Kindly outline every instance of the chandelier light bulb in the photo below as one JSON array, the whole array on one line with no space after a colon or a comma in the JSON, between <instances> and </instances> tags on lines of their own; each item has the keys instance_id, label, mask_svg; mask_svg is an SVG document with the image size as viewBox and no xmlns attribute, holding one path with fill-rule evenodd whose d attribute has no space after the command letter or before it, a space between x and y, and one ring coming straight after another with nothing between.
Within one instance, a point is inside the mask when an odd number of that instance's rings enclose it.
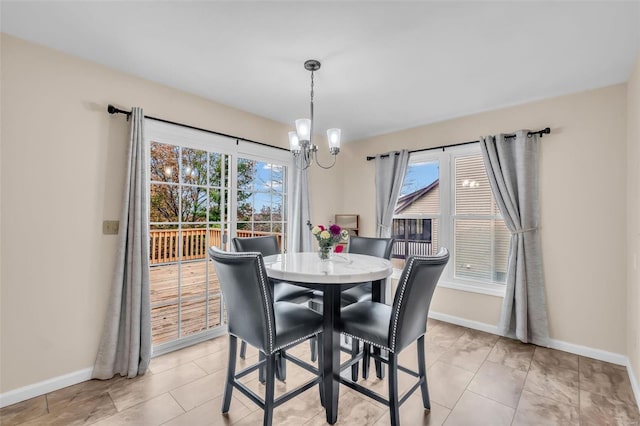
<instances>
[{"instance_id":1,"label":"chandelier light bulb","mask_svg":"<svg viewBox=\"0 0 640 426\"><path fill-rule=\"evenodd\" d=\"M289 135L290 151L295 152L293 153L300 152L300 144L298 136L296 131L291 131L287 134Z\"/></svg>"},{"instance_id":2,"label":"chandelier light bulb","mask_svg":"<svg viewBox=\"0 0 640 426\"><path fill-rule=\"evenodd\" d=\"M327 129L327 138L330 150L331 149L339 149L340 147L341 129L337 128Z\"/></svg>"},{"instance_id":3,"label":"chandelier light bulb","mask_svg":"<svg viewBox=\"0 0 640 426\"><path fill-rule=\"evenodd\" d=\"M297 119L295 122L297 134L300 141L310 141L311 131L311 119Z\"/></svg>"}]
</instances>

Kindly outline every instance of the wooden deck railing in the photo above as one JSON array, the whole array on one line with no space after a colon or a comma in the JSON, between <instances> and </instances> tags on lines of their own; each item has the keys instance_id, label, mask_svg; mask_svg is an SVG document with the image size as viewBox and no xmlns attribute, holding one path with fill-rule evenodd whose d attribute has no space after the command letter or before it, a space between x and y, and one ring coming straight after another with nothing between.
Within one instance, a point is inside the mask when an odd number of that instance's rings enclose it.
<instances>
[{"instance_id":1,"label":"wooden deck railing","mask_svg":"<svg viewBox=\"0 0 640 426\"><path fill-rule=\"evenodd\" d=\"M156 264L174 262L178 261L178 247L182 247L182 260L187 260L204 259L207 255L207 247L212 246L221 247L221 229L209 229L208 242L207 240L207 229L182 229L179 237L179 233L178 229L162 230L150 230L150 264ZM278 233L246 230L237 230L235 234L239 237L245 237L271 235L276 235L280 246L282 234Z\"/></svg>"}]
</instances>

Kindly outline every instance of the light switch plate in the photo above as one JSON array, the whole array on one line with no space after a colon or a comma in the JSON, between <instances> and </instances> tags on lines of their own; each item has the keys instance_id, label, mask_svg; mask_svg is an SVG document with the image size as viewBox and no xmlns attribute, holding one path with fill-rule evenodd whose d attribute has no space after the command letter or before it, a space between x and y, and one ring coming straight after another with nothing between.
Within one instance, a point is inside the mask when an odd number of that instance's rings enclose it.
<instances>
[{"instance_id":1,"label":"light switch plate","mask_svg":"<svg viewBox=\"0 0 640 426\"><path fill-rule=\"evenodd\" d=\"M107 220L103 221L103 234L106 235L117 235L119 230L119 221L112 221Z\"/></svg>"}]
</instances>

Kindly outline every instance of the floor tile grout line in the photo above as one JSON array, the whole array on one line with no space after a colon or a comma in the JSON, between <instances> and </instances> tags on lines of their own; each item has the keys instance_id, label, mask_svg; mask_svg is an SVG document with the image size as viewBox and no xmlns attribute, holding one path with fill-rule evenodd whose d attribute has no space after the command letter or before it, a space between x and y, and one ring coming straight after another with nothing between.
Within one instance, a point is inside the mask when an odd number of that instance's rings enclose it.
<instances>
[{"instance_id":1,"label":"floor tile grout line","mask_svg":"<svg viewBox=\"0 0 640 426\"><path fill-rule=\"evenodd\" d=\"M221 349L214 351L208 353L202 356L188 360L183 363L181 362L166 369L161 371L154 372L151 364L149 370L154 374L159 374L169 370L173 368L187 364L191 362L194 362L203 358L225 351L222 347ZM159 359L165 356L170 355L175 355L175 352L169 352L162 355L155 359ZM194 344L196 345L186 347L179 350L183 350L192 348L197 347L198 344ZM153 358L150 363L153 364ZM200 342L203 343L205 342Z\"/></svg>"},{"instance_id":2,"label":"floor tile grout line","mask_svg":"<svg viewBox=\"0 0 640 426\"><path fill-rule=\"evenodd\" d=\"M468 391L477 395L479 395L478 394L468 389L469 385L472 383L476 376L478 371L479 371L479 367L478 369L473 375L469 381L465 386L464 390L463 391L457 399L455 403L453 405L443 424L446 423L446 419L448 419L451 414L455 409L460 400L466 391ZM453 365L451 364L450 364L448 365ZM483 363L485 362L484 360Z\"/></svg>"},{"instance_id":3,"label":"floor tile grout line","mask_svg":"<svg viewBox=\"0 0 640 426\"><path fill-rule=\"evenodd\" d=\"M525 376L520 393L518 400L518 402L516 405L513 417L511 423L512 426L515 421L515 419L522 399L526 384L527 379L529 375L529 373L533 359L533 354L532 352L530 361L529 362Z\"/></svg>"},{"instance_id":4,"label":"floor tile grout line","mask_svg":"<svg viewBox=\"0 0 640 426\"><path fill-rule=\"evenodd\" d=\"M50 392L44 395L45 397L46 409L48 415L50 413L49 402L49 394L52 392Z\"/></svg>"},{"instance_id":5,"label":"floor tile grout line","mask_svg":"<svg viewBox=\"0 0 640 426\"><path fill-rule=\"evenodd\" d=\"M170 393L180 387L185 386L205 377L210 375L204 371L201 367L197 366L199 368L205 373L205 375L184 383L179 386L169 389L164 392L146 399L126 408L120 410L114 400L111 394L111 390L107 391L116 409L117 413L123 412L131 408L156 398L166 393L170 395L173 399L175 399ZM184 408L178 403L178 404L184 411Z\"/></svg>"},{"instance_id":6,"label":"floor tile grout line","mask_svg":"<svg viewBox=\"0 0 640 426\"><path fill-rule=\"evenodd\" d=\"M582 400L581 396L582 392L581 391L582 387L581 380L581 369L583 361L580 359L583 357L578 356L578 418L580 419L580 413L582 410Z\"/></svg>"},{"instance_id":7,"label":"floor tile grout line","mask_svg":"<svg viewBox=\"0 0 640 426\"><path fill-rule=\"evenodd\" d=\"M502 402L490 397L483 395L477 393L467 388L471 384L482 367L487 362L498 365L511 370L517 371L518 370L502 364L494 363L488 360L488 354L483 362L469 384L466 389L470 392L498 403L506 407L513 409L514 413L512 419L512 423L517 407L517 403L515 409L514 407L510 407ZM520 391L520 397L524 388L524 384L526 380L526 375L525 377L525 381L523 381L522 389ZM492 351L497 344L497 340L491 349ZM518 398L518 403L519 403L520 398ZM528 369L527 374L528 376Z\"/></svg>"},{"instance_id":8,"label":"floor tile grout line","mask_svg":"<svg viewBox=\"0 0 640 426\"><path fill-rule=\"evenodd\" d=\"M518 404L516 404L516 407L509 407L515 410L519 404L519 401L522 395L526 381L526 379L528 376L528 370L525 375L525 379L523 380L523 384L521 390L519 391ZM480 394L479 393L472 390L468 389L469 391L486 398L499 403L503 405L508 406L502 402L495 399L489 396L484 395ZM488 362L517 372L520 370L505 365L492 362L492 361L487 360L484 362Z\"/></svg>"},{"instance_id":9,"label":"floor tile grout line","mask_svg":"<svg viewBox=\"0 0 640 426\"><path fill-rule=\"evenodd\" d=\"M484 398L494 402L501 405L502 406L510 409L514 411L514 417L516 409L505 404L500 401L495 400L495 399L478 393L468 389L465 390L476 395L482 398Z\"/></svg>"},{"instance_id":10,"label":"floor tile grout line","mask_svg":"<svg viewBox=\"0 0 640 426\"><path fill-rule=\"evenodd\" d=\"M109 391L107 390L105 391L114 407L116 409L116 413L115 413L108 417L108 418L112 417L117 414L119 413L119 412L115 403L115 402L112 397Z\"/></svg>"},{"instance_id":11,"label":"floor tile grout line","mask_svg":"<svg viewBox=\"0 0 640 426\"><path fill-rule=\"evenodd\" d=\"M170 392L167 392L167 393L171 399L172 398L177 405L183 410L183 413L181 413L161 423L161 425L165 424L170 421L188 412L188 411L184 409L180 403L172 396Z\"/></svg>"},{"instance_id":12,"label":"floor tile grout line","mask_svg":"<svg viewBox=\"0 0 640 426\"><path fill-rule=\"evenodd\" d=\"M26 423L33 422L33 421L45 416L49 414L51 414L48 407L48 400L47 395L49 394L43 394L45 395L41 395L45 400L46 409L46 413L28 419L20 423L15 425L15 426L19 426ZM0 416L0 424L2 424L2 417L4 416ZM19 403L13 404L11 405L16 405L21 403L19 402ZM36 396L35 398L31 398L33 399L37 398ZM5 408L7 407L2 407Z\"/></svg>"},{"instance_id":13,"label":"floor tile grout line","mask_svg":"<svg viewBox=\"0 0 640 426\"><path fill-rule=\"evenodd\" d=\"M176 398L173 394L172 395L173 390L167 392L176 402L185 412L191 411L189 410L187 410ZM192 409L195 408L194 406Z\"/></svg>"},{"instance_id":14,"label":"floor tile grout line","mask_svg":"<svg viewBox=\"0 0 640 426\"><path fill-rule=\"evenodd\" d=\"M473 381L474 380L477 373L477 370L473 375L469 381L465 386L464 390L463 391L457 399L455 403L453 405L451 409L451 413L455 409L463 394L467 391L469 386Z\"/></svg>"}]
</instances>

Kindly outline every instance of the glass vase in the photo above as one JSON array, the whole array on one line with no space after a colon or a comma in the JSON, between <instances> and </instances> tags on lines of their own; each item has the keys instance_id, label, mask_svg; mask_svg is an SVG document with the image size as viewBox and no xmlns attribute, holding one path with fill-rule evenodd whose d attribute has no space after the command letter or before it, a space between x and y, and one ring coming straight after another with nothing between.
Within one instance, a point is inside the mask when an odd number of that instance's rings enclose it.
<instances>
[{"instance_id":1,"label":"glass vase","mask_svg":"<svg viewBox=\"0 0 640 426\"><path fill-rule=\"evenodd\" d=\"M320 246L318 252L319 257L324 263L324 261L328 261L330 259L333 248L332 246Z\"/></svg>"}]
</instances>

